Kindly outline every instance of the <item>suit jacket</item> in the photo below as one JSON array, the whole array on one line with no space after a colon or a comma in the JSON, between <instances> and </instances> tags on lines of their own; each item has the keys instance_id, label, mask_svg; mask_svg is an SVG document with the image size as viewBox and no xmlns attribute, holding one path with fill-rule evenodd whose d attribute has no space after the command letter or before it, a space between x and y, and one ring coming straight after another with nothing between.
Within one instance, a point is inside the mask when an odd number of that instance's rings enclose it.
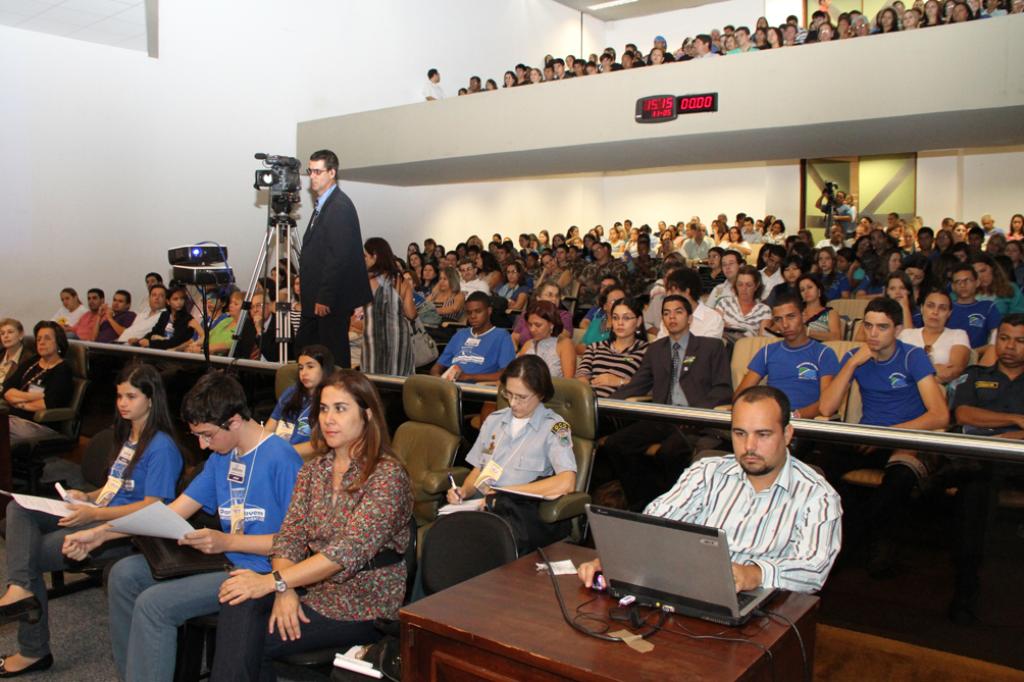
<instances>
[{"instance_id":1,"label":"suit jacket","mask_svg":"<svg viewBox=\"0 0 1024 682\"><path fill-rule=\"evenodd\" d=\"M683 352L683 358L693 356L696 360L680 370L680 384L690 406L704 408L713 408L730 402L732 394L731 375L725 346L720 339L690 335L687 345ZM609 397L622 399L633 396L651 394L655 403L671 404L671 378L672 374L671 337L665 337L650 344L639 367L629 382Z\"/></svg>"},{"instance_id":2,"label":"suit jacket","mask_svg":"<svg viewBox=\"0 0 1024 682\"><path fill-rule=\"evenodd\" d=\"M316 220L303 236L300 264L301 288L301 302L303 315L312 316L317 303L327 305L333 313L347 314L371 300L372 296L363 254L363 242L356 210L350 198L336 186L326 200Z\"/></svg>"}]
</instances>

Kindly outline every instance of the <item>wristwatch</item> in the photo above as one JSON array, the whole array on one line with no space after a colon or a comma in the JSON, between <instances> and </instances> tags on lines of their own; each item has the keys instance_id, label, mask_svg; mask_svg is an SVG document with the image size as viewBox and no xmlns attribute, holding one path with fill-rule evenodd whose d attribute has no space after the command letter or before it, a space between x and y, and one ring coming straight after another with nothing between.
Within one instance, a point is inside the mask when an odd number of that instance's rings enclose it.
<instances>
[{"instance_id":1,"label":"wristwatch","mask_svg":"<svg viewBox=\"0 0 1024 682\"><path fill-rule=\"evenodd\" d=\"M288 587L286 583L282 578L279 572L275 570L271 574L274 580L274 586L276 592L281 593L287 591Z\"/></svg>"}]
</instances>

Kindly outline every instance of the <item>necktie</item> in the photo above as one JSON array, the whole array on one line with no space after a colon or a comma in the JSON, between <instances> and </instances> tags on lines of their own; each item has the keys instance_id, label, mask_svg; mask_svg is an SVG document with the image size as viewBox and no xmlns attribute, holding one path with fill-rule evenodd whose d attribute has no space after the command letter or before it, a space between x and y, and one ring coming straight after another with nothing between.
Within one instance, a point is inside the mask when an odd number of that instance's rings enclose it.
<instances>
[{"instance_id":1,"label":"necktie","mask_svg":"<svg viewBox=\"0 0 1024 682\"><path fill-rule=\"evenodd\" d=\"M679 380L680 380L681 359L680 354L681 348L679 342L674 342L672 345L671 393L672 405L682 405L686 404L685 396L682 391Z\"/></svg>"}]
</instances>

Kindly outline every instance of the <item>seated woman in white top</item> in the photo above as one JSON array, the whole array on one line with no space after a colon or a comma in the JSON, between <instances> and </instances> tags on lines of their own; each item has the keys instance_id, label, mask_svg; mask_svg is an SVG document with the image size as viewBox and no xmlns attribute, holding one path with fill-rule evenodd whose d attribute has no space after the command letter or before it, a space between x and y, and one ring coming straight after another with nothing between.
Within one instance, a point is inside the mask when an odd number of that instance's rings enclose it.
<instances>
[{"instance_id":1,"label":"seated woman in white top","mask_svg":"<svg viewBox=\"0 0 1024 682\"><path fill-rule=\"evenodd\" d=\"M966 331L959 329L952 329L945 327L952 311L952 302L948 293L942 290L935 290L927 295L921 309L921 313L924 327L918 328L904 328L899 336L899 340L924 349L935 368L938 380L944 384L961 375L966 370L970 355L970 344Z\"/></svg>"},{"instance_id":2,"label":"seated woman in white top","mask_svg":"<svg viewBox=\"0 0 1024 682\"><path fill-rule=\"evenodd\" d=\"M66 328L75 325L88 310L81 302L79 296L74 288L68 287L61 290L60 297L62 305L58 311L52 316L51 320Z\"/></svg>"},{"instance_id":3,"label":"seated woman in white top","mask_svg":"<svg viewBox=\"0 0 1024 682\"><path fill-rule=\"evenodd\" d=\"M745 256L751 254L751 249L749 245L745 240L739 227L734 226L729 228L725 237L720 241L719 246L725 249L732 249L738 251Z\"/></svg>"},{"instance_id":4,"label":"seated woman in white top","mask_svg":"<svg viewBox=\"0 0 1024 682\"><path fill-rule=\"evenodd\" d=\"M517 355L536 355L543 359L553 377L573 378L575 374L577 353L571 339L561 336L562 328L561 316L553 303L545 300L536 300L529 308L526 315L531 338L525 342Z\"/></svg>"}]
</instances>

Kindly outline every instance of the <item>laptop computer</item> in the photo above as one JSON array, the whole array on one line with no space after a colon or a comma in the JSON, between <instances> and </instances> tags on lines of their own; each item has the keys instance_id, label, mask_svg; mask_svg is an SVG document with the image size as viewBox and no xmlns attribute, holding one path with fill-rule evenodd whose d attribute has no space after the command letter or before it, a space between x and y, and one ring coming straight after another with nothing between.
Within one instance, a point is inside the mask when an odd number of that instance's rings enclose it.
<instances>
[{"instance_id":1,"label":"laptop computer","mask_svg":"<svg viewBox=\"0 0 1024 682\"><path fill-rule=\"evenodd\" d=\"M751 618L755 610L774 594L775 589L761 588L748 592L736 593L726 534L720 529L692 524L595 505L587 504L586 512L610 593L618 599L632 595L640 605L659 608L731 626L741 625Z\"/></svg>"}]
</instances>

